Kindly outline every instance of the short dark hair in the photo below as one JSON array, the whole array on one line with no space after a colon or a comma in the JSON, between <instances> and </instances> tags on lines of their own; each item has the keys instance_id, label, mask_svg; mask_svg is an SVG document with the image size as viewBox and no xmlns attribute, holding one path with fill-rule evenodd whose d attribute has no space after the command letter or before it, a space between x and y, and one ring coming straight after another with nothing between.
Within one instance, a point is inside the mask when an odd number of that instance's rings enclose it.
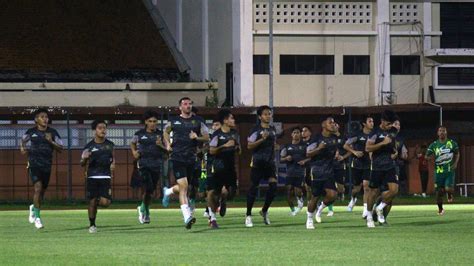
<instances>
[{"instance_id":1,"label":"short dark hair","mask_svg":"<svg viewBox=\"0 0 474 266\"><path fill-rule=\"evenodd\" d=\"M383 120L392 123L398 120L399 120L399 118L395 112L391 110L386 110L382 113L381 118Z\"/></svg>"},{"instance_id":2,"label":"short dark hair","mask_svg":"<svg viewBox=\"0 0 474 266\"><path fill-rule=\"evenodd\" d=\"M178 103L180 106L182 102L186 100L188 100L192 102L192 100L188 97L181 97L183 98L179 99Z\"/></svg>"},{"instance_id":3,"label":"short dark hair","mask_svg":"<svg viewBox=\"0 0 474 266\"><path fill-rule=\"evenodd\" d=\"M373 119L373 116L371 114L367 114L367 115L362 116L362 120L360 121L361 125L362 125L366 124L368 119L371 118Z\"/></svg>"},{"instance_id":4,"label":"short dark hair","mask_svg":"<svg viewBox=\"0 0 474 266\"><path fill-rule=\"evenodd\" d=\"M221 109L218 113L218 117L217 115L218 121L222 124L223 124L225 119L229 118L232 114L230 110L228 109Z\"/></svg>"},{"instance_id":5,"label":"short dark hair","mask_svg":"<svg viewBox=\"0 0 474 266\"><path fill-rule=\"evenodd\" d=\"M41 113L46 113L44 114L49 115L49 113L47 109L45 108L40 108L38 109L33 112L34 118Z\"/></svg>"},{"instance_id":6,"label":"short dark hair","mask_svg":"<svg viewBox=\"0 0 474 266\"><path fill-rule=\"evenodd\" d=\"M272 111L271 107L270 107L267 105L263 105L259 107L258 107L257 111L257 115L260 116L263 114L263 111L268 110Z\"/></svg>"},{"instance_id":7,"label":"short dark hair","mask_svg":"<svg viewBox=\"0 0 474 266\"><path fill-rule=\"evenodd\" d=\"M311 127L307 125L304 125L300 128L303 130L305 128L307 128L311 133L312 131Z\"/></svg>"},{"instance_id":8,"label":"short dark hair","mask_svg":"<svg viewBox=\"0 0 474 266\"><path fill-rule=\"evenodd\" d=\"M107 122L106 124L105 120L99 119L95 120L94 120L91 125L91 129L94 130L96 129L99 124L105 124L107 128Z\"/></svg>"},{"instance_id":9,"label":"short dark hair","mask_svg":"<svg viewBox=\"0 0 474 266\"><path fill-rule=\"evenodd\" d=\"M146 120L147 120L153 117L155 117L157 120L159 117L159 115L157 111L153 110L147 110L146 112L145 110L144 117L143 115L145 121Z\"/></svg>"},{"instance_id":10,"label":"short dark hair","mask_svg":"<svg viewBox=\"0 0 474 266\"><path fill-rule=\"evenodd\" d=\"M220 124L219 118L217 117L215 117L212 122L213 123L219 122Z\"/></svg>"},{"instance_id":11,"label":"short dark hair","mask_svg":"<svg viewBox=\"0 0 474 266\"><path fill-rule=\"evenodd\" d=\"M443 128L447 130L447 127L443 125L439 125L437 128L438 131L440 128Z\"/></svg>"},{"instance_id":12,"label":"short dark hair","mask_svg":"<svg viewBox=\"0 0 474 266\"><path fill-rule=\"evenodd\" d=\"M322 124L326 121L330 119L333 119L335 121L333 116L329 116L325 117L325 118L321 120L321 124Z\"/></svg>"},{"instance_id":13,"label":"short dark hair","mask_svg":"<svg viewBox=\"0 0 474 266\"><path fill-rule=\"evenodd\" d=\"M296 130L300 131L301 133L302 129L302 128L298 126L293 127L291 128L291 132L292 132Z\"/></svg>"}]
</instances>

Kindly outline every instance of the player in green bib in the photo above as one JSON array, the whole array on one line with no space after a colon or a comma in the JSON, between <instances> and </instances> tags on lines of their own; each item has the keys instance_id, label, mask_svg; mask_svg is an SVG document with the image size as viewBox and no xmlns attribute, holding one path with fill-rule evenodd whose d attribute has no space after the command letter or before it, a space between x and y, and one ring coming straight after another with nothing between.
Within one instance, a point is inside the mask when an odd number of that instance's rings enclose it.
<instances>
[{"instance_id":1,"label":"player in green bib","mask_svg":"<svg viewBox=\"0 0 474 266\"><path fill-rule=\"evenodd\" d=\"M447 128L441 125L438 129L438 139L431 144L427 150L426 155L427 158L435 157L435 186L437 193L437 204L439 209L438 212L439 215L444 215L445 212L443 208L443 197L446 193L449 203L453 201L455 171L458 165L459 159L459 150L458 145L454 140L447 138Z\"/></svg>"}]
</instances>

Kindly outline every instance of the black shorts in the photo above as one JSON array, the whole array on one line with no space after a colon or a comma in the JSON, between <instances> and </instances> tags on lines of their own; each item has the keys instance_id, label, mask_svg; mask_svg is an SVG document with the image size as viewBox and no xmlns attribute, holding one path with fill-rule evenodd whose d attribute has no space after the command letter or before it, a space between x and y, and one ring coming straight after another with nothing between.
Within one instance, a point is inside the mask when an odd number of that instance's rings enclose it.
<instances>
[{"instance_id":1,"label":"black shorts","mask_svg":"<svg viewBox=\"0 0 474 266\"><path fill-rule=\"evenodd\" d=\"M253 184L257 186L259 185L261 180L268 180L268 179L273 177L274 179L276 176L276 168L274 162L260 161L255 161L251 168L251 180Z\"/></svg>"},{"instance_id":2,"label":"black shorts","mask_svg":"<svg viewBox=\"0 0 474 266\"><path fill-rule=\"evenodd\" d=\"M187 177L189 183L190 182L191 182L195 173L195 163L188 163L176 161L170 161L171 163L172 174L173 174L176 180Z\"/></svg>"},{"instance_id":3,"label":"black shorts","mask_svg":"<svg viewBox=\"0 0 474 266\"><path fill-rule=\"evenodd\" d=\"M352 168L352 182L354 186L360 186L364 180L369 181L370 179L371 173L370 169L362 169Z\"/></svg>"},{"instance_id":4,"label":"black shorts","mask_svg":"<svg viewBox=\"0 0 474 266\"><path fill-rule=\"evenodd\" d=\"M311 169L310 167L306 167L305 172L305 182L308 187L311 187L312 186L311 173Z\"/></svg>"},{"instance_id":5,"label":"black shorts","mask_svg":"<svg viewBox=\"0 0 474 266\"><path fill-rule=\"evenodd\" d=\"M87 198L90 199L98 198L102 197L111 200L112 197L111 192L112 194L111 187L111 179L109 178L87 178Z\"/></svg>"},{"instance_id":6,"label":"black shorts","mask_svg":"<svg viewBox=\"0 0 474 266\"><path fill-rule=\"evenodd\" d=\"M369 187L375 189L387 190L383 187L385 186L389 187L388 186L388 183L394 183L398 184L398 177L396 173L396 168L391 168L393 169L385 170L375 170L371 171L371 177L369 183Z\"/></svg>"},{"instance_id":7,"label":"black shorts","mask_svg":"<svg viewBox=\"0 0 474 266\"><path fill-rule=\"evenodd\" d=\"M47 188L49 184L51 172L51 166L42 168L36 167L31 167L28 169L29 173L29 175L33 184L38 183L36 182L41 182L42 184L43 189L47 189Z\"/></svg>"},{"instance_id":8,"label":"black shorts","mask_svg":"<svg viewBox=\"0 0 474 266\"><path fill-rule=\"evenodd\" d=\"M334 178L328 178L324 179L318 179L312 180L312 193L314 197L326 196L326 189L330 189L336 191L338 191L337 190Z\"/></svg>"},{"instance_id":9,"label":"black shorts","mask_svg":"<svg viewBox=\"0 0 474 266\"><path fill-rule=\"evenodd\" d=\"M160 173L159 169L142 168L138 170L142 179L142 185L146 192L149 193L153 193L156 189L157 184L160 177Z\"/></svg>"},{"instance_id":10,"label":"black shorts","mask_svg":"<svg viewBox=\"0 0 474 266\"><path fill-rule=\"evenodd\" d=\"M300 188L302 187L303 183L305 178L303 176L297 177L291 176L287 176L286 179L286 185L295 187Z\"/></svg>"},{"instance_id":11,"label":"black shorts","mask_svg":"<svg viewBox=\"0 0 474 266\"><path fill-rule=\"evenodd\" d=\"M227 170L219 171L212 173L207 176L207 189L208 191L213 190L220 192L222 189L222 187L226 187L227 190L230 190L231 188L235 189L237 185L237 177L235 169L229 169Z\"/></svg>"},{"instance_id":12,"label":"black shorts","mask_svg":"<svg viewBox=\"0 0 474 266\"><path fill-rule=\"evenodd\" d=\"M130 187L135 188L141 188L143 185L143 179L140 175L140 171L136 168L134 168L131 179L130 183Z\"/></svg>"},{"instance_id":13,"label":"black shorts","mask_svg":"<svg viewBox=\"0 0 474 266\"><path fill-rule=\"evenodd\" d=\"M334 175L335 181L336 183L344 185L346 173L346 169L334 169Z\"/></svg>"}]
</instances>

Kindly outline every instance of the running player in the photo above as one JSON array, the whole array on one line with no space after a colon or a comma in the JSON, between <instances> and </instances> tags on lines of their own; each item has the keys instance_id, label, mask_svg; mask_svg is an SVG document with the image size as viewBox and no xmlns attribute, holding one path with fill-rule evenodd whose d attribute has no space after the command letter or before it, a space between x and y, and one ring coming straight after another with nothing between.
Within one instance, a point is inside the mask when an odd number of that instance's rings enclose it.
<instances>
[{"instance_id":1,"label":"running player","mask_svg":"<svg viewBox=\"0 0 474 266\"><path fill-rule=\"evenodd\" d=\"M221 124L218 118L215 118L213 121L210 132L212 134L221 128ZM211 173L206 169L206 179L201 178L200 181L200 189L202 186L204 190L207 190L207 179ZM206 156L206 168L208 168L212 165L213 156L208 152ZM204 213L204 217L208 218L210 217L209 212L209 206L207 206ZM225 196L223 191L227 192L224 187L222 189L221 198ZM207 195L206 198L207 200ZM219 210L220 212L220 207Z\"/></svg>"},{"instance_id":2,"label":"running player","mask_svg":"<svg viewBox=\"0 0 474 266\"><path fill-rule=\"evenodd\" d=\"M307 158L308 159L305 165L305 182L304 187L306 191L307 202L309 203L311 196L312 198L311 187L311 178L310 173L311 169L310 164L310 160ZM303 143L307 146L309 145L312 137L312 132L311 128L307 125L303 125L305 126L302 126L302 139Z\"/></svg>"},{"instance_id":3,"label":"running player","mask_svg":"<svg viewBox=\"0 0 474 266\"><path fill-rule=\"evenodd\" d=\"M222 127L213 133L210 143L210 153L212 156L212 161L209 165L208 187L207 200L209 208L210 222L211 228L217 229L216 213L219 205L219 199L224 186L231 196L234 194L237 183L237 178L235 166L235 155L240 149L240 139L235 127L235 120L230 110L226 109L219 110L218 118Z\"/></svg>"},{"instance_id":4,"label":"running player","mask_svg":"<svg viewBox=\"0 0 474 266\"><path fill-rule=\"evenodd\" d=\"M381 203L376 206L375 209L379 223L384 225L385 219L383 213L386 206L391 205L393 198L398 194L398 178L395 167L396 152L395 145L395 139L398 132L395 128L392 128L393 123L398 120L398 116L393 111L385 110L382 115L380 126L373 131L366 144L366 151L372 153L371 174L369 183L368 210L369 214L367 216L367 226L371 228L375 227L374 221L372 215L373 207L376 197L379 193L382 186L386 186L386 190L381 193L382 199Z\"/></svg>"},{"instance_id":5,"label":"running player","mask_svg":"<svg viewBox=\"0 0 474 266\"><path fill-rule=\"evenodd\" d=\"M334 168L334 172L337 190L340 196L341 200L343 200L345 189L346 163L346 159L352 154L346 151L343 147L346 141L345 137L340 133L340 127L338 123L335 123L336 132L335 135L337 138L338 155L335 159ZM327 216L332 217L334 214L333 208L333 204L328 206L328 212Z\"/></svg>"},{"instance_id":6,"label":"running player","mask_svg":"<svg viewBox=\"0 0 474 266\"><path fill-rule=\"evenodd\" d=\"M287 191L287 198L289 206L291 211L290 215L294 216L302 210L304 204L302 196L302 186L304 182L305 172L305 165L308 160L306 157L306 151L307 145L301 141L301 130L298 126L292 129L292 142L284 146L280 153L280 161L286 163L287 167L287 175L286 179ZM295 209L294 203L295 195L297 200L297 208Z\"/></svg>"},{"instance_id":7,"label":"running player","mask_svg":"<svg viewBox=\"0 0 474 266\"><path fill-rule=\"evenodd\" d=\"M408 150L405 144L404 138L400 135L401 125L400 121L398 120L394 122L393 127L397 129L398 133L396 138L395 141L395 145L397 152L396 164L397 174L399 177L400 194L402 195L407 193L407 171L406 167L408 158Z\"/></svg>"},{"instance_id":8,"label":"running player","mask_svg":"<svg viewBox=\"0 0 474 266\"><path fill-rule=\"evenodd\" d=\"M190 208L188 204L188 182L192 181L195 167L197 146L199 142L205 142L209 141L209 135L207 126L202 122L202 118L192 115L191 110L193 102L187 97L179 99L179 108L181 112L180 116L170 118L163 134L164 138L165 146L171 153L170 159L172 167L171 171L176 180L177 184L171 188L163 187L163 206L167 207L169 204L169 199L172 194L179 194L180 207L183 215L185 227L190 230L196 220L193 216ZM171 143L170 134L173 131L173 140Z\"/></svg>"},{"instance_id":9,"label":"running player","mask_svg":"<svg viewBox=\"0 0 474 266\"><path fill-rule=\"evenodd\" d=\"M363 211L362 216L364 219L368 215L367 206L367 199L369 195L370 163L369 153L365 150L366 143L373 130L374 124L373 118L368 114L362 121L363 130L347 140L343 148L354 155L351 166L352 180L353 185L351 199L347 208L351 212L357 201L357 196L361 190L362 185L363 187Z\"/></svg>"},{"instance_id":10,"label":"running player","mask_svg":"<svg viewBox=\"0 0 474 266\"><path fill-rule=\"evenodd\" d=\"M271 125L272 117L272 109L268 106L260 106L257 110L257 114L259 122L252 130L248 139L248 144L247 148L252 151L251 168L251 185L247 197L247 210L245 223L246 227L253 227L252 214L252 209L256 198L259 185L261 180L268 180L268 189L266 193L264 205L260 213L266 225L270 225L270 221L268 215L268 210L276 194L277 185L276 172L276 168L274 158L274 150L276 142L276 131L273 125Z\"/></svg>"},{"instance_id":11,"label":"running player","mask_svg":"<svg viewBox=\"0 0 474 266\"><path fill-rule=\"evenodd\" d=\"M426 158L435 158L435 179L436 197L438 208L438 215L444 215L443 200L444 195L447 194L448 202L449 203L453 202L453 198L455 175L455 171L458 165L460 157L458 144L453 140L448 138L447 129L444 125L438 128L438 140L434 141L428 148L426 154Z\"/></svg>"},{"instance_id":12,"label":"running player","mask_svg":"<svg viewBox=\"0 0 474 266\"><path fill-rule=\"evenodd\" d=\"M311 199L308 205L306 228L309 229L315 229L313 219L316 218L317 223L321 223L321 213L325 207L333 203L337 196L337 190L334 177L334 159L339 156L337 148L337 137L335 136L336 130L334 119L331 117L327 117L322 123L322 132L313 139L307 149L307 157L311 158L311 168L312 190L313 197ZM321 203L317 209L316 216L315 213L319 197L323 197Z\"/></svg>"},{"instance_id":13,"label":"running player","mask_svg":"<svg viewBox=\"0 0 474 266\"><path fill-rule=\"evenodd\" d=\"M159 116L157 111L147 110L144 115L145 128L140 130L135 133L130 145L133 157L138 161L138 167L143 186L142 202L140 206L137 207L138 215L138 219L141 224L150 223L150 205L159 179L161 175L161 170L166 149L163 144L162 138L163 134L161 130L157 129L157 125Z\"/></svg>"},{"instance_id":14,"label":"running player","mask_svg":"<svg viewBox=\"0 0 474 266\"><path fill-rule=\"evenodd\" d=\"M20 143L20 150L22 154L28 156L28 169L30 177L34 187L33 203L29 207L29 222L35 224L36 229L41 229L44 227L40 215L40 210L44 195L49 183L51 172L53 151L61 151L63 146L60 136L56 130L48 126L49 118L47 109L38 109L32 114L34 115L35 127L28 129L25 134L24 134ZM31 144L28 148L27 145L30 142Z\"/></svg>"},{"instance_id":15,"label":"running player","mask_svg":"<svg viewBox=\"0 0 474 266\"><path fill-rule=\"evenodd\" d=\"M94 130L94 139L89 142L85 147L82 153L80 164L86 169L87 185L87 197L89 201L88 213L90 222L89 233L96 233L97 231L96 222L97 210L98 206L107 207L111 204L111 179L113 176L115 167L114 154L114 143L106 139L106 135L107 125L105 121L101 120L95 120L92 124L92 130Z\"/></svg>"}]
</instances>

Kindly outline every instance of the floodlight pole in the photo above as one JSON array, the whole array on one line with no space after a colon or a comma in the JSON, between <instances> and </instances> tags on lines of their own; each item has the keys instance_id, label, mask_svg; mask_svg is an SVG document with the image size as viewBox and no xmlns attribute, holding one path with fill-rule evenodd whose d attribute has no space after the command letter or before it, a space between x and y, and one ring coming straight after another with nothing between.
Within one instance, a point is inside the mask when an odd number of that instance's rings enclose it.
<instances>
[{"instance_id":1,"label":"floodlight pole","mask_svg":"<svg viewBox=\"0 0 474 266\"><path fill-rule=\"evenodd\" d=\"M274 104L274 100L273 93L274 95L273 86L273 0L269 0L268 9L269 17L268 21L269 25L269 105L273 110Z\"/></svg>"}]
</instances>

